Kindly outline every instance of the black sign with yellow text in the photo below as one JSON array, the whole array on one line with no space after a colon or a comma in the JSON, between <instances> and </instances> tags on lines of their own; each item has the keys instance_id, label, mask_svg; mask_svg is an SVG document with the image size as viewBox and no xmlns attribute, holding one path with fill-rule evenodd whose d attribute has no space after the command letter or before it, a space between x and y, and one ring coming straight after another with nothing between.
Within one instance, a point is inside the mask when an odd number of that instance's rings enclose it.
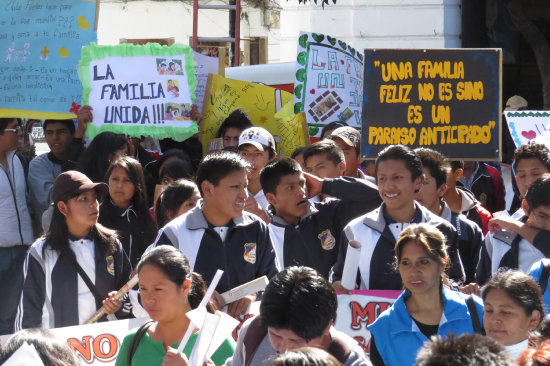
<instances>
[{"instance_id":1,"label":"black sign with yellow text","mask_svg":"<svg viewBox=\"0 0 550 366\"><path fill-rule=\"evenodd\" d=\"M373 158L388 145L401 144L411 147L430 147L453 159L500 160L501 94L502 54L500 49L365 49L362 122L362 156Z\"/></svg>"}]
</instances>

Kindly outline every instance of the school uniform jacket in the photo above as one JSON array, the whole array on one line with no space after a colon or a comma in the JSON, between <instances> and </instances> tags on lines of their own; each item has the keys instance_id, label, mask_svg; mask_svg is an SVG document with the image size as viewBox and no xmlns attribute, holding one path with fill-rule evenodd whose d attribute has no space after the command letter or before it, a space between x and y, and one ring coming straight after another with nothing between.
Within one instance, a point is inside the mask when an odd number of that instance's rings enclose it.
<instances>
[{"instance_id":1,"label":"school uniform jacket","mask_svg":"<svg viewBox=\"0 0 550 366\"><path fill-rule=\"evenodd\" d=\"M341 231L350 220L372 210L380 204L381 200L376 186L365 180L346 177L334 179L324 179L322 193L339 198L314 203L308 202L308 211L296 226L290 225L276 214L271 206L272 219L269 225L270 236L276 251L278 263L281 268L297 265L312 267L327 279L331 268L337 260L339 249L342 244L341 239Z\"/></svg>"},{"instance_id":2,"label":"school uniform jacket","mask_svg":"<svg viewBox=\"0 0 550 366\"><path fill-rule=\"evenodd\" d=\"M550 257L550 245L548 245L548 235L543 231L536 236L532 244L515 232L499 231L494 234L489 233L485 238L484 243L481 250L480 257L476 273L476 282L483 284L489 280L500 268L518 269L528 274L532 265L541 259ZM526 216L519 220L526 221Z\"/></svg>"},{"instance_id":3,"label":"school uniform jacket","mask_svg":"<svg viewBox=\"0 0 550 366\"><path fill-rule=\"evenodd\" d=\"M33 244L24 263L24 286L17 314L15 327L16 331L23 329L37 327L52 328L79 325L78 300L78 274L74 265L66 260L56 251L48 249L43 253L44 241L43 237ZM105 254L96 243L94 248L95 268L95 286L104 299L109 292L119 290L129 280L132 270L130 263L119 242L117 241L117 251L112 254ZM129 302L125 302L123 307L115 314L119 317L127 316L130 311ZM88 238L74 240L79 241L92 240Z\"/></svg>"},{"instance_id":4,"label":"school uniform jacket","mask_svg":"<svg viewBox=\"0 0 550 366\"><path fill-rule=\"evenodd\" d=\"M474 222L468 219L463 215L452 212L447 204L443 201L443 209L440 216L452 224L457 231L459 253L464 269L466 277L466 283L471 283L475 282L475 275L476 269L479 259L480 253L484 238L481 228Z\"/></svg>"},{"instance_id":5,"label":"school uniform jacket","mask_svg":"<svg viewBox=\"0 0 550 366\"><path fill-rule=\"evenodd\" d=\"M360 289L402 290L402 282L398 271L393 268L394 258L394 247L398 237L397 233L407 227L410 223L392 223L390 218L384 213L386 205L382 204L379 208L353 220L344 228L342 242L346 243L353 239L361 242L358 282ZM411 223L429 223L437 227L447 238L447 249L450 262L448 273L451 281L455 285L461 285L465 278L463 267L458 252L457 233L453 226L445 220L433 214L416 202L416 212ZM331 282L340 281L347 251L347 246L342 244L336 264L332 268L330 278ZM395 236L392 231L396 232Z\"/></svg>"},{"instance_id":6,"label":"school uniform jacket","mask_svg":"<svg viewBox=\"0 0 550 366\"><path fill-rule=\"evenodd\" d=\"M273 277L278 271L275 258L275 252L272 245L266 224L257 216L244 211L242 217L230 220L226 237L223 241L212 225L207 222L202 212L201 207L197 206L169 223L160 231L154 246L163 245L171 245L181 250L188 259L193 270L201 275L207 283L210 283L218 268L224 271L216 290L221 293L265 275L269 278Z\"/></svg>"},{"instance_id":7,"label":"school uniform jacket","mask_svg":"<svg viewBox=\"0 0 550 366\"><path fill-rule=\"evenodd\" d=\"M22 245L28 246L32 244L33 238L31 219L27 205L26 194L26 183L24 170L20 161L14 151L7 153L7 162L9 171L5 171L0 165L0 247L12 247Z\"/></svg>"},{"instance_id":8,"label":"school uniform jacket","mask_svg":"<svg viewBox=\"0 0 550 366\"><path fill-rule=\"evenodd\" d=\"M429 340L420 330L410 315L404 302L408 296L407 292L403 292L393 305L381 314L368 328L374 338L377 350L387 366L401 366L414 365L417 353L424 343ZM437 335L445 336L452 332L457 336L466 333L474 333L471 315L466 304L467 295L444 288L443 293L443 312ZM473 296L480 324L483 324L483 303L477 296Z\"/></svg>"}]
</instances>

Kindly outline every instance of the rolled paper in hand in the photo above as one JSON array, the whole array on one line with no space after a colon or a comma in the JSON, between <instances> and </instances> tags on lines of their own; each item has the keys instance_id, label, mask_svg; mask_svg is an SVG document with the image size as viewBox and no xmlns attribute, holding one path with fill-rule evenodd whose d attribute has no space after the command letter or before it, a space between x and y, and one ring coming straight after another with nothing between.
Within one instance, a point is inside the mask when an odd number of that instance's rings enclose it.
<instances>
[{"instance_id":1,"label":"rolled paper in hand","mask_svg":"<svg viewBox=\"0 0 550 366\"><path fill-rule=\"evenodd\" d=\"M341 285L345 288L349 290L354 290L356 285L357 273L359 266L361 247L361 243L355 240L350 240L348 244L347 252L344 265L341 282Z\"/></svg>"},{"instance_id":2,"label":"rolled paper in hand","mask_svg":"<svg viewBox=\"0 0 550 366\"><path fill-rule=\"evenodd\" d=\"M135 286L138 282L138 277L139 276L135 275L114 295L114 300L119 300ZM96 322L106 314L103 305L89 320L84 323L87 324L91 324Z\"/></svg>"}]
</instances>

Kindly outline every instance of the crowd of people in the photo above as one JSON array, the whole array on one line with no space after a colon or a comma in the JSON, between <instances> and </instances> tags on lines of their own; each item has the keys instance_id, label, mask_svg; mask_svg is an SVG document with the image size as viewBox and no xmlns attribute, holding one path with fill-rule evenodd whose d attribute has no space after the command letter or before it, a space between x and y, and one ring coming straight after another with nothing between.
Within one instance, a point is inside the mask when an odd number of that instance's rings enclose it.
<instances>
[{"instance_id":1,"label":"crowd of people","mask_svg":"<svg viewBox=\"0 0 550 366\"><path fill-rule=\"evenodd\" d=\"M382 150L374 161L361 159L361 133L339 121L327 124L318 142L296 149L291 158L279 157L275 139L267 129L256 127L241 109L233 111L222 124L217 136L223 143L221 150L208 152L204 157L198 135L180 143L167 138L149 145L143 140L104 131L85 146L86 124L93 120L93 110L85 105L74 120L45 120L42 125L50 152L29 159L23 146L25 138L23 120L0 117L0 286L4 299L0 303L0 335L21 332L0 350L0 360L8 358L22 343L41 343L38 352L44 360L56 353L73 363L45 329L83 324L102 306L106 314L102 321L148 315L151 320L124 338L116 365L180 365L186 362L200 331L195 332L180 355L175 349L191 325L185 313L197 307L219 268L224 272L207 307L210 312L224 309L236 319L246 313L252 302L260 301L260 314L244 322L237 343L227 338L210 359L215 365L451 365L546 365L550 348L546 333L550 318L543 317L550 306L550 260L550 163L550 148L533 142L517 149L513 158L514 203L505 212L504 187L499 164L477 161L454 161L431 149L391 145ZM354 339L334 328L338 303L336 292L351 294L354 289L403 291L394 304L375 319L369 319L370 343L367 355ZM227 304L221 294L264 275L270 280L265 290ZM342 280L350 240L360 243L355 285L344 287ZM139 295L119 299L114 295L136 272L139 277ZM194 121L202 118L194 105L190 112ZM145 149L153 144L159 151Z\"/></svg>"}]
</instances>

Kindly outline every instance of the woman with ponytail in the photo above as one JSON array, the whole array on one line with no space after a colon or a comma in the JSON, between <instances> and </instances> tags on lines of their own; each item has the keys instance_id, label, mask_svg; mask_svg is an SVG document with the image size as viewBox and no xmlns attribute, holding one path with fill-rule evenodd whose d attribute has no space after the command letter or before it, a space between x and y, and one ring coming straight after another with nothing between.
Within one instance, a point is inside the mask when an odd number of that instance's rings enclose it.
<instances>
[{"instance_id":1,"label":"woman with ponytail","mask_svg":"<svg viewBox=\"0 0 550 366\"><path fill-rule=\"evenodd\" d=\"M132 331L125 337L120 349L116 362L116 366L136 366L185 365L184 357L175 351L190 325L190 321L185 314L199 305L206 291L206 286L200 275L191 272L189 262L180 250L171 246L159 246L144 254L136 268L139 279L139 288L142 305L149 315L152 321L137 329ZM226 359L233 355L234 349L234 342L230 339L226 339L212 356L212 360L215 365L223 365ZM197 328L183 349L183 353L189 357L198 336ZM207 309L213 313L213 308L209 305Z\"/></svg>"},{"instance_id":2,"label":"woman with ponytail","mask_svg":"<svg viewBox=\"0 0 550 366\"><path fill-rule=\"evenodd\" d=\"M383 312L369 328L371 335L370 357L373 365L396 365L403 366L415 364L416 355L423 344L435 335L444 336L452 332L457 336L466 333L482 332L483 306L481 300L473 295L469 301L468 296L450 289L445 271L449 263L445 242L445 237L436 227L429 224L412 224L402 231L394 249L395 253L395 266L398 270L405 288L392 307Z\"/></svg>"},{"instance_id":3,"label":"woman with ponytail","mask_svg":"<svg viewBox=\"0 0 550 366\"><path fill-rule=\"evenodd\" d=\"M48 232L33 244L24 263L24 286L16 320L16 330L35 327L54 328L83 324L103 305L108 315L117 312L116 316L127 316L130 310L128 305L121 309L122 303L113 299L114 294L128 281L132 270L129 262L114 231L109 230L98 224L99 209L97 197L108 192L108 186L103 183L94 183L85 175L76 171L67 171L57 177L52 190L52 199L54 203L53 217Z\"/></svg>"}]
</instances>

